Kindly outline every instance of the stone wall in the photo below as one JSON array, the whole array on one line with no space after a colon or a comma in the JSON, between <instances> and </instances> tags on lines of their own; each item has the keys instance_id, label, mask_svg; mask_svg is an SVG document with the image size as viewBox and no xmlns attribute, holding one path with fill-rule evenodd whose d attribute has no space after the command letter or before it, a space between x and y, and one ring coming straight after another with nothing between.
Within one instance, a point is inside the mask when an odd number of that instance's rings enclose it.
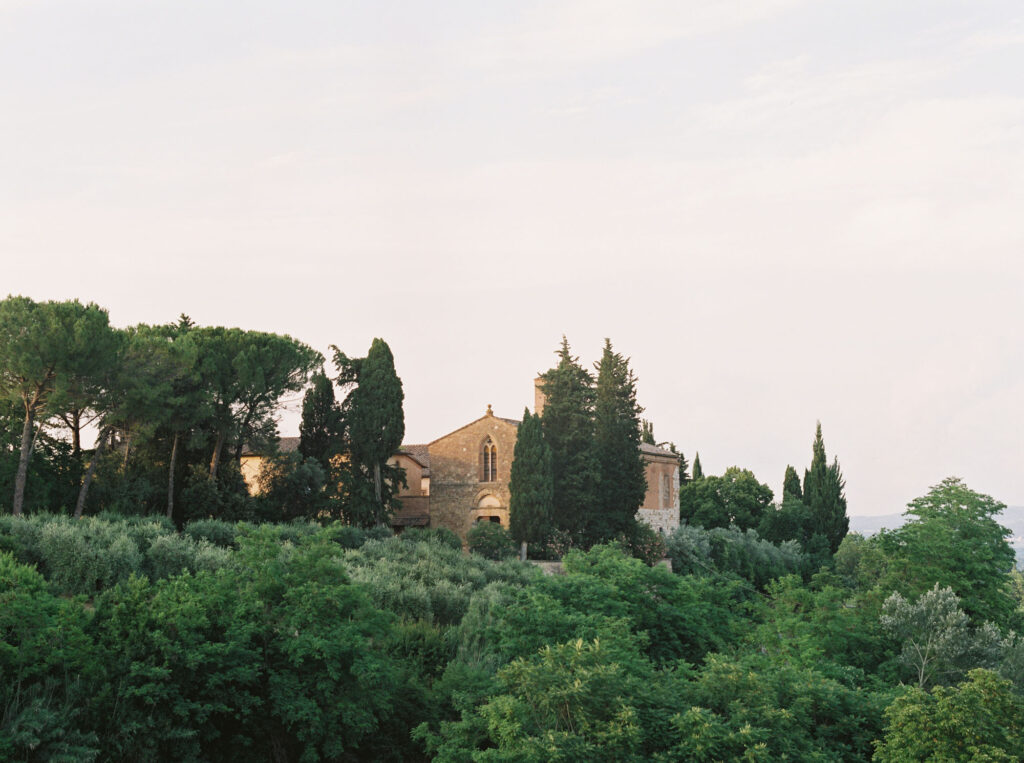
<instances>
[{"instance_id":1,"label":"stone wall","mask_svg":"<svg viewBox=\"0 0 1024 763\"><path fill-rule=\"evenodd\" d=\"M451 529L463 539L475 520L482 516L498 516L504 527L508 528L509 477L518 427L518 422L494 416L489 407L487 415L430 443L428 447L430 459L430 504L431 526ZM480 471L480 450L488 435L497 447L497 472L495 481L482 481Z\"/></svg>"},{"instance_id":2,"label":"stone wall","mask_svg":"<svg viewBox=\"0 0 1024 763\"><path fill-rule=\"evenodd\" d=\"M642 508L637 511L636 517L638 521L644 522L656 530L666 535L670 534L679 528L680 522L679 513L678 509L646 509Z\"/></svg>"}]
</instances>

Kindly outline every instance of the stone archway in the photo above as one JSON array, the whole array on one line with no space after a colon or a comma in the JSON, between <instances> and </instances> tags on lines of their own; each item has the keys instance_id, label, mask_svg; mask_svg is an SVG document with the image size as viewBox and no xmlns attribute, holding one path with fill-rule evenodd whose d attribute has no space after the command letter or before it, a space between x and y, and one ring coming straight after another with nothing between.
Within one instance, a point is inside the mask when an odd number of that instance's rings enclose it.
<instances>
[{"instance_id":1,"label":"stone archway","mask_svg":"<svg viewBox=\"0 0 1024 763\"><path fill-rule=\"evenodd\" d=\"M507 530L509 526L509 516L508 507L503 505L500 499L489 491L479 495L475 507L470 512L470 524L472 525L478 522L488 521L498 523Z\"/></svg>"}]
</instances>

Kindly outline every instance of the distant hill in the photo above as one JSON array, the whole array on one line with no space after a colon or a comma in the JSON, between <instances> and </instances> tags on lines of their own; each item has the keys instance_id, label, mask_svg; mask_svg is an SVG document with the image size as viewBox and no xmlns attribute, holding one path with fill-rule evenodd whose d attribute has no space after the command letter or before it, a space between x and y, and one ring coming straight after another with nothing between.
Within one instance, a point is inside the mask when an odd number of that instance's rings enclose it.
<instances>
[{"instance_id":1,"label":"distant hill","mask_svg":"<svg viewBox=\"0 0 1024 763\"><path fill-rule=\"evenodd\" d=\"M1010 506L996 518L1001 524L1011 530L1009 541L1016 551L1018 559L1018 567L1024 562L1024 507L1018 506ZM906 521L902 514L889 514L870 516L850 516L850 530L866 536L874 534L883 528L890 529L898 528Z\"/></svg>"}]
</instances>

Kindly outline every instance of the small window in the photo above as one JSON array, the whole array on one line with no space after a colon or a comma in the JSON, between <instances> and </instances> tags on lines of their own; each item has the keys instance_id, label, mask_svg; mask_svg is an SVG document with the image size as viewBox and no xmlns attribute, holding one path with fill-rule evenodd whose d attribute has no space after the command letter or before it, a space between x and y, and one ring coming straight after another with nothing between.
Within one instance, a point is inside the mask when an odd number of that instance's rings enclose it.
<instances>
[{"instance_id":1,"label":"small window","mask_svg":"<svg viewBox=\"0 0 1024 763\"><path fill-rule=\"evenodd\" d=\"M497 481L497 453L496 446L493 442L490 437L487 437L481 446L480 457L480 482L492 482Z\"/></svg>"}]
</instances>

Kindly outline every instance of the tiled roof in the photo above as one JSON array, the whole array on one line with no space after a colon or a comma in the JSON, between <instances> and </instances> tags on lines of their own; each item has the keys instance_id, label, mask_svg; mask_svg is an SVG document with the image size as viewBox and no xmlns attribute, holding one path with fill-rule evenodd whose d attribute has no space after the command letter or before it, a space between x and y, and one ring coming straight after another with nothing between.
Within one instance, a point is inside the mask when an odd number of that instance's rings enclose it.
<instances>
[{"instance_id":1,"label":"tiled roof","mask_svg":"<svg viewBox=\"0 0 1024 763\"><path fill-rule=\"evenodd\" d=\"M672 451L647 443L642 442L640 445L641 452L646 454L653 455L664 456L673 458L677 458L678 454L672 452Z\"/></svg>"},{"instance_id":2,"label":"tiled roof","mask_svg":"<svg viewBox=\"0 0 1024 763\"><path fill-rule=\"evenodd\" d=\"M430 459L427 444L403 444L398 453L404 453L412 458L425 468L429 470L430 464Z\"/></svg>"},{"instance_id":3,"label":"tiled roof","mask_svg":"<svg viewBox=\"0 0 1024 763\"><path fill-rule=\"evenodd\" d=\"M297 451L300 443L300 437L281 437L278 441L278 450L283 453Z\"/></svg>"}]
</instances>

